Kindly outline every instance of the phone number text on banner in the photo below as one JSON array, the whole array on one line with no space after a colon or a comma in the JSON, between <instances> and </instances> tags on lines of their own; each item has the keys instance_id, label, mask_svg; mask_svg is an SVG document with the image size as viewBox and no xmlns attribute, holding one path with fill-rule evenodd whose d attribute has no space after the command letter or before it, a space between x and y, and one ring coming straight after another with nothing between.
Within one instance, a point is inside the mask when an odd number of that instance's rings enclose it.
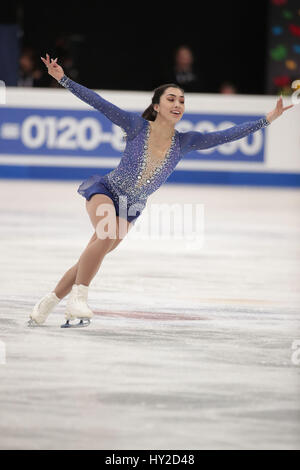
<instances>
[{"instance_id":1,"label":"phone number text on banner","mask_svg":"<svg viewBox=\"0 0 300 470\"><path fill-rule=\"evenodd\" d=\"M0 154L28 155L63 156L90 156L120 157L125 147L124 133L122 129L111 122L99 112L93 111L17 108L2 108L0 110ZM226 161L263 162L265 149L265 129L261 129L253 134L238 140L205 150L191 152L184 157L188 159ZM203 114L185 114L183 119L177 124L176 129L181 132L196 131L203 133L219 131L247 121L254 121L262 116Z\"/></svg>"}]
</instances>

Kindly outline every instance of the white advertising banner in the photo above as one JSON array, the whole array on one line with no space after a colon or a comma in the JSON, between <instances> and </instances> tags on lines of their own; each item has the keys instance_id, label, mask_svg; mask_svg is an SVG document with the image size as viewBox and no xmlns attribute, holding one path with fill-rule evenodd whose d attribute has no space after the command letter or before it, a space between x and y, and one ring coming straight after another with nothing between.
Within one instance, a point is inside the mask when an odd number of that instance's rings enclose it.
<instances>
[{"instance_id":1,"label":"white advertising banner","mask_svg":"<svg viewBox=\"0 0 300 470\"><path fill-rule=\"evenodd\" d=\"M102 175L114 168L118 163L125 145L122 130L111 122L98 111L83 102L66 89L48 89L6 88L2 87L0 106L0 178L66 179L82 180L97 172ZM214 184L236 184L278 186L300 186L300 107L297 103L269 126L241 139L206 150L190 152L182 158L167 182ZM175 128L181 132L194 131L205 133L225 129L241 123L256 120L264 116L276 106L277 96L228 95L210 94L186 94L185 107L185 114ZM144 92L106 91L95 90L105 99L124 109L141 113L150 104L152 94ZM284 105L292 104L292 98L288 97L284 99Z\"/></svg>"}]
</instances>

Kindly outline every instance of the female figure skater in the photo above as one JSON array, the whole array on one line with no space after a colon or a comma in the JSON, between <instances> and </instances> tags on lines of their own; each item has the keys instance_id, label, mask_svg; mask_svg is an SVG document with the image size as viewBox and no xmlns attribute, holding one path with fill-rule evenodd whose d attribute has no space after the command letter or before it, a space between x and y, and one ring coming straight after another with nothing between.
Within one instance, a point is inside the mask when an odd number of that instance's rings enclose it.
<instances>
[{"instance_id":1,"label":"female figure skater","mask_svg":"<svg viewBox=\"0 0 300 470\"><path fill-rule=\"evenodd\" d=\"M53 291L42 298L34 307L30 317L30 325L41 325L61 299L70 293L66 307L66 327L73 326L86 326L94 314L87 304L88 291L90 283L98 271L105 255L115 249L133 225L146 205L147 197L159 188L174 170L177 164L186 153L199 149L206 149L242 138L267 126L293 105L283 107L282 96L278 99L275 109L260 119L236 125L228 129L209 133L192 132L180 133L174 128L182 117L185 109L184 92L177 84L166 84L155 89L151 104L141 115L123 110L104 99L93 91L73 81L65 75L62 67L57 64L57 59L52 60L47 53L45 58L40 57L48 69L49 74L76 96L104 114L107 118L124 130L126 134L126 148L117 168L103 176L94 175L82 182L78 189L79 194L86 198L86 208L95 232L76 264L69 269L60 280ZM99 229L104 223L104 209L110 213L110 221L114 221L115 237L109 227L108 233ZM70 320L79 319L80 323L71 325ZM122 237L120 231L121 223L125 229Z\"/></svg>"}]
</instances>

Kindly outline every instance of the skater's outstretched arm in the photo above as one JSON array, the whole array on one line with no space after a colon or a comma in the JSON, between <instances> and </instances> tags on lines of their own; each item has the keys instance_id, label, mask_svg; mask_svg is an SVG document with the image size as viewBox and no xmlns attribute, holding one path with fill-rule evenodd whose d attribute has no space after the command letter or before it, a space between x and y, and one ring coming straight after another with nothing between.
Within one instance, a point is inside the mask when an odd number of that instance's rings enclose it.
<instances>
[{"instance_id":1,"label":"skater's outstretched arm","mask_svg":"<svg viewBox=\"0 0 300 470\"><path fill-rule=\"evenodd\" d=\"M107 118L115 124L123 128L129 138L133 138L143 126L143 119L139 114L121 109L103 98L95 92L75 82L66 76L61 66L57 65L57 59L53 60L46 53L46 58L40 57L48 69L48 73L54 78L63 86L71 91L76 96L88 104L104 114Z\"/></svg>"},{"instance_id":2,"label":"skater's outstretched arm","mask_svg":"<svg viewBox=\"0 0 300 470\"><path fill-rule=\"evenodd\" d=\"M267 114L266 116L254 121L249 121L229 128L221 131L206 133L192 132L181 133L181 146L183 154L196 150L206 149L229 142L240 139L267 126L285 111L294 105L291 105L283 108L282 97L278 99L275 109Z\"/></svg>"}]
</instances>

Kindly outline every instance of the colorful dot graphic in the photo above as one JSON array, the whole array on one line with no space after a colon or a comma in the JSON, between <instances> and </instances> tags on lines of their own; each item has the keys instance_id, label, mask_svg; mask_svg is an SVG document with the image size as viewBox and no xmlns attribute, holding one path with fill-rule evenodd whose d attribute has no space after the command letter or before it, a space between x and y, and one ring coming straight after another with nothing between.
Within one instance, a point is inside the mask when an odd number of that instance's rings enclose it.
<instances>
[{"instance_id":1,"label":"colorful dot graphic","mask_svg":"<svg viewBox=\"0 0 300 470\"><path fill-rule=\"evenodd\" d=\"M295 44L293 47L293 49L296 54L300 54L300 44Z\"/></svg>"},{"instance_id":2,"label":"colorful dot graphic","mask_svg":"<svg viewBox=\"0 0 300 470\"><path fill-rule=\"evenodd\" d=\"M292 92L291 83L300 78L300 0L270 0L269 14L270 18L268 49L269 64L268 65L268 93L275 94L284 90Z\"/></svg>"},{"instance_id":3,"label":"colorful dot graphic","mask_svg":"<svg viewBox=\"0 0 300 470\"><path fill-rule=\"evenodd\" d=\"M288 68L290 70L296 70L297 68L297 63L293 60L287 60L286 63L286 68Z\"/></svg>"},{"instance_id":4,"label":"colorful dot graphic","mask_svg":"<svg viewBox=\"0 0 300 470\"><path fill-rule=\"evenodd\" d=\"M287 49L284 45L280 44L275 48L271 50L271 57L274 59L272 60L280 61L286 58L287 56Z\"/></svg>"},{"instance_id":5,"label":"colorful dot graphic","mask_svg":"<svg viewBox=\"0 0 300 470\"><path fill-rule=\"evenodd\" d=\"M274 35L278 35L282 34L283 30L284 29L280 26L274 26L272 29L272 31Z\"/></svg>"},{"instance_id":6,"label":"colorful dot graphic","mask_svg":"<svg viewBox=\"0 0 300 470\"><path fill-rule=\"evenodd\" d=\"M286 4L287 2L287 0L272 0L271 3L277 6L281 6Z\"/></svg>"},{"instance_id":7,"label":"colorful dot graphic","mask_svg":"<svg viewBox=\"0 0 300 470\"><path fill-rule=\"evenodd\" d=\"M292 19L293 17L293 13L291 11L287 10L283 10L283 17L286 19Z\"/></svg>"}]
</instances>

